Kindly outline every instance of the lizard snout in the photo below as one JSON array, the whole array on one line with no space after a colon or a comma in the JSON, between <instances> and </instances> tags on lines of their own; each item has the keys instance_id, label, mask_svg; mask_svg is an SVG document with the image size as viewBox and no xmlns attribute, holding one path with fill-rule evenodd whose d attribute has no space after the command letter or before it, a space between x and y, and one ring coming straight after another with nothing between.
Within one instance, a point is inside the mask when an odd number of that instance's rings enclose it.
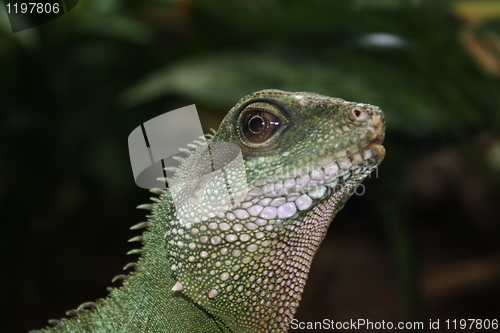
<instances>
[{"instance_id":1,"label":"lizard snout","mask_svg":"<svg viewBox=\"0 0 500 333\"><path fill-rule=\"evenodd\" d=\"M385 137L385 120L384 115L381 109L372 105L356 103L349 107L347 111L349 119L361 126L367 126L369 142L366 148L371 149L380 160L384 158L385 154L385 149L382 145Z\"/></svg>"}]
</instances>

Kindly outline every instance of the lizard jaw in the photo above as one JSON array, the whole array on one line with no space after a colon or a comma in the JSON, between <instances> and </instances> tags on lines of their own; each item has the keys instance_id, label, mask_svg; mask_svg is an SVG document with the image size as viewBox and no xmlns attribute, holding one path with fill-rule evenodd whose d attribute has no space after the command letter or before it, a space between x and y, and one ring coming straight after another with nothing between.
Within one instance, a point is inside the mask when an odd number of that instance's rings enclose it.
<instances>
[{"instance_id":1,"label":"lizard jaw","mask_svg":"<svg viewBox=\"0 0 500 333\"><path fill-rule=\"evenodd\" d=\"M365 150L368 149L372 151L374 155L378 158L379 163L384 159L386 152L385 148L382 144L384 140L385 126L378 125L380 126L373 127L376 133L377 133L375 138L366 146Z\"/></svg>"}]
</instances>

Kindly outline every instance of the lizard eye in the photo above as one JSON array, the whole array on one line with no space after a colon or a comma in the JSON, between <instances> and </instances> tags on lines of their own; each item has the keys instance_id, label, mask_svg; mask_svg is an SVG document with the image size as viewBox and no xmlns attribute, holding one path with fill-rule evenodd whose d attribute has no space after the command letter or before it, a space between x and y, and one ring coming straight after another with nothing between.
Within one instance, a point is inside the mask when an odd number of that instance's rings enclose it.
<instances>
[{"instance_id":1,"label":"lizard eye","mask_svg":"<svg viewBox=\"0 0 500 333\"><path fill-rule=\"evenodd\" d=\"M244 138L250 146L263 144L272 138L282 125L282 123L276 114L257 108L253 108L250 106L241 113L240 120L240 127Z\"/></svg>"},{"instance_id":2,"label":"lizard eye","mask_svg":"<svg viewBox=\"0 0 500 333\"><path fill-rule=\"evenodd\" d=\"M248 121L248 128L250 132L254 134L258 134L262 132L265 128L266 124L264 119L259 115L253 115Z\"/></svg>"}]
</instances>

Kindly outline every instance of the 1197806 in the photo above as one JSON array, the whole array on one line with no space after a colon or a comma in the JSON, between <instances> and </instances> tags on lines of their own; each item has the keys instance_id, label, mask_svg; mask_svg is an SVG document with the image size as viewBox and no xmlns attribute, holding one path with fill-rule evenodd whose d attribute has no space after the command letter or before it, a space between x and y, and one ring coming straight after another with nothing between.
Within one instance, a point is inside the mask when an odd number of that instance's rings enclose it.
<instances>
[{"instance_id":1,"label":"1197806","mask_svg":"<svg viewBox=\"0 0 500 333\"><path fill-rule=\"evenodd\" d=\"M498 319L458 319L460 320L454 319L452 320L449 319L445 320L447 329L451 329L455 330L458 329L491 329L496 330L499 328L499 324Z\"/></svg>"},{"instance_id":2,"label":"1197806","mask_svg":"<svg viewBox=\"0 0 500 333\"><path fill-rule=\"evenodd\" d=\"M21 2L23 3L13 3L15 4L7 3L6 6L8 15L12 13L17 15L18 13L25 14L47 14L52 13L57 14L60 10L60 6L58 2L51 3L49 2L45 3L37 2L25 2L27 3Z\"/></svg>"}]
</instances>

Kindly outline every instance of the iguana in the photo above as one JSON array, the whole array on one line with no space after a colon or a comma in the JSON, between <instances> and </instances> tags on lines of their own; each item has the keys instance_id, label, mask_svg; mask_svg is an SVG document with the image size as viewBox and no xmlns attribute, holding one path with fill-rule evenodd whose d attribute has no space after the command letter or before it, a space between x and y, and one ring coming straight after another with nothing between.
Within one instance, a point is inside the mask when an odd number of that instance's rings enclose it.
<instances>
[{"instance_id":1,"label":"iguana","mask_svg":"<svg viewBox=\"0 0 500 333\"><path fill-rule=\"evenodd\" d=\"M381 144L386 133L383 112L376 106L351 102L307 92L288 92L277 90L262 90L244 97L230 110L214 135L207 135L205 140L181 165L176 175L180 179L189 179L203 155L199 153L209 143L224 142L236 144L241 151L249 190L241 201L228 210L193 221L181 223L174 206L170 190L151 190L160 196L152 198L153 203L137 207L152 210L146 221L131 228L145 228L144 234L131 240L143 242L142 249L128 252L141 254L137 263L128 264L126 268L134 267L121 286L112 290L106 299L82 304L78 309L67 312L72 318L52 321L53 326L35 332L190 332L286 332L299 304L313 258L333 218L352 194L355 188L385 157L385 149ZM197 190L217 197L218 193L202 183ZM246 176L228 174L228 179Z\"/></svg>"}]
</instances>

